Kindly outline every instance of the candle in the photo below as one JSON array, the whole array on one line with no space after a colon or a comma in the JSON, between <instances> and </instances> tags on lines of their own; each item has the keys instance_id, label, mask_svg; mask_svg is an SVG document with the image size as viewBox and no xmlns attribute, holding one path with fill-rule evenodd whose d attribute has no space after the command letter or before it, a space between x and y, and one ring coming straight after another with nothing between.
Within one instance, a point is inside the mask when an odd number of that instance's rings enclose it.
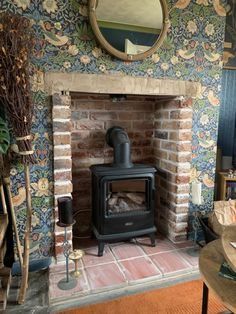
<instances>
[{"instance_id":1,"label":"candle","mask_svg":"<svg viewBox=\"0 0 236 314\"><path fill-rule=\"evenodd\" d=\"M73 216L72 199L69 197L62 197L58 199L58 207L59 223L67 225L69 225L73 224Z\"/></svg>"},{"instance_id":2,"label":"candle","mask_svg":"<svg viewBox=\"0 0 236 314\"><path fill-rule=\"evenodd\" d=\"M197 181L193 182L192 183L192 203L197 205L201 205L202 201L201 200L201 183Z\"/></svg>"}]
</instances>

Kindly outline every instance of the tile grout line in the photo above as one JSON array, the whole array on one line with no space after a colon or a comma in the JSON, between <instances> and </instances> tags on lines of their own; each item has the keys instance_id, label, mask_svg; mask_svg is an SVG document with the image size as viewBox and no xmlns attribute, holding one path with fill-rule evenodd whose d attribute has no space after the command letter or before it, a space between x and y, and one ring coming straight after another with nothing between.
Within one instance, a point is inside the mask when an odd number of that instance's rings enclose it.
<instances>
[{"instance_id":1,"label":"tile grout line","mask_svg":"<svg viewBox=\"0 0 236 314\"><path fill-rule=\"evenodd\" d=\"M119 264L119 261L116 257L116 256L113 251L111 247L110 248L110 244L108 244L109 249L111 253L114 258L116 263L124 278L128 286L129 284L129 282L125 274L125 273Z\"/></svg>"},{"instance_id":2,"label":"tile grout line","mask_svg":"<svg viewBox=\"0 0 236 314\"><path fill-rule=\"evenodd\" d=\"M153 263L153 262L148 256L141 246L140 247L135 237L135 246L139 247L140 251L144 254L142 256L132 257L133 258L123 259L117 260L118 264L123 261L129 260L133 260L139 258L145 258L145 259L147 258L151 263L158 272L159 270L159 272L162 278L164 275L160 268L158 266ZM114 254L115 259L116 257L111 247L111 251L113 255ZM150 278L153 277L155 276L150 276ZM145 278L144 276L143 280ZM129 284L129 281L128 282Z\"/></svg>"},{"instance_id":3,"label":"tile grout line","mask_svg":"<svg viewBox=\"0 0 236 314\"><path fill-rule=\"evenodd\" d=\"M83 259L81 259L82 266L83 266L82 270L84 274L84 276L88 289L88 291L92 291L90 284L88 279L85 265Z\"/></svg>"}]
</instances>

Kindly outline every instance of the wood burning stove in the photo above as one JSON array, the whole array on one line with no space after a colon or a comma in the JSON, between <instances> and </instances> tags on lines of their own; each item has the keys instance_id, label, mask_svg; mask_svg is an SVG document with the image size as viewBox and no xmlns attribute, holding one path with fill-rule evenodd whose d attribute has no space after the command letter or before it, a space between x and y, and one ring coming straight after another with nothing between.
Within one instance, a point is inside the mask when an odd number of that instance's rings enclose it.
<instances>
[{"instance_id":1,"label":"wood burning stove","mask_svg":"<svg viewBox=\"0 0 236 314\"><path fill-rule=\"evenodd\" d=\"M104 244L107 242L116 241L146 234L150 236L152 246L155 246L155 234L156 228L154 224L155 181L155 175L156 169L152 166L141 164L132 164L130 154L130 142L127 134L121 127L113 127L108 130L106 136L107 143L114 148L114 160L113 164L106 164L94 165L90 167L92 175L92 213L93 231L98 241L98 256L103 256Z\"/></svg>"}]
</instances>

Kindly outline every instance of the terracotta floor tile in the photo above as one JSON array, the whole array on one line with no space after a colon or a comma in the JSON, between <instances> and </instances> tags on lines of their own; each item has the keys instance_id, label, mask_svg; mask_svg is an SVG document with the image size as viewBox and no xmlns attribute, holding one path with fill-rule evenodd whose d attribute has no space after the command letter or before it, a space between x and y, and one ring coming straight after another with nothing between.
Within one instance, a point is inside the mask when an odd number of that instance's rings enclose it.
<instances>
[{"instance_id":1,"label":"terracotta floor tile","mask_svg":"<svg viewBox=\"0 0 236 314\"><path fill-rule=\"evenodd\" d=\"M130 259L128 258L143 256L145 255L142 249L134 243L121 243L117 245L110 245L111 249L117 260Z\"/></svg>"},{"instance_id":2,"label":"terracotta floor tile","mask_svg":"<svg viewBox=\"0 0 236 314\"><path fill-rule=\"evenodd\" d=\"M174 245L167 239L166 238L164 239L157 238L156 241L156 246L154 247L153 248L150 244L150 239L148 238L144 239L137 240L137 242L147 255L159 253L173 250L175 249Z\"/></svg>"},{"instance_id":3,"label":"terracotta floor tile","mask_svg":"<svg viewBox=\"0 0 236 314\"><path fill-rule=\"evenodd\" d=\"M186 249L182 249L178 251L183 258L189 263L193 266L196 267L198 266L199 258L199 251L200 253L199 249L197 250L192 249L194 248L184 248Z\"/></svg>"},{"instance_id":4,"label":"terracotta floor tile","mask_svg":"<svg viewBox=\"0 0 236 314\"><path fill-rule=\"evenodd\" d=\"M77 283L75 287L75 288L67 290L62 290L58 287L58 283L61 279L66 278L66 274L64 273L56 273L50 274L49 279L49 297L51 300L59 298L69 297L72 295L87 293L89 289L89 287L86 279L84 270L81 270L82 274L78 279L77 277Z\"/></svg>"},{"instance_id":5,"label":"terracotta floor tile","mask_svg":"<svg viewBox=\"0 0 236 314\"><path fill-rule=\"evenodd\" d=\"M96 254L98 253L98 249L97 247L93 247L85 250L85 254L82 259L85 267L98 265L100 264L109 263L115 261L115 260L110 250L108 245L106 245L104 249L104 251L103 256L100 256L100 257Z\"/></svg>"},{"instance_id":6,"label":"terracotta floor tile","mask_svg":"<svg viewBox=\"0 0 236 314\"><path fill-rule=\"evenodd\" d=\"M121 285L125 285L127 284L124 276L122 272L119 268L116 263L108 263L110 264L106 264L89 267L85 269L90 286L92 290L111 289L111 287L117 287Z\"/></svg>"},{"instance_id":7,"label":"terracotta floor tile","mask_svg":"<svg viewBox=\"0 0 236 314\"><path fill-rule=\"evenodd\" d=\"M177 251L169 251L171 252L166 252L148 256L155 263L164 275L170 275L175 272L179 272L186 271L187 269L191 270L192 268L193 267L186 262Z\"/></svg>"},{"instance_id":8,"label":"terracotta floor tile","mask_svg":"<svg viewBox=\"0 0 236 314\"><path fill-rule=\"evenodd\" d=\"M134 281L142 279L149 277L157 276L161 276L162 275L155 265L152 262L148 257L139 257L137 258L125 260L119 262L127 280L130 282L130 281Z\"/></svg>"}]
</instances>

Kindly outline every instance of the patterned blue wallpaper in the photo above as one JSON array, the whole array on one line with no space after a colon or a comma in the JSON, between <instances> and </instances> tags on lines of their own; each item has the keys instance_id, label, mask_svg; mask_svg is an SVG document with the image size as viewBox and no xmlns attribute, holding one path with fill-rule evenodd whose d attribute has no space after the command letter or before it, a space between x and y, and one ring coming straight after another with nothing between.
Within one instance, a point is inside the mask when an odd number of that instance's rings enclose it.
<instances>
[{"instance_id":1,"label":"patterned blue wallpaper","mask_svg":"<svg viewBox=\"0 0 236 314\"><path fill-rule=\"evenodd\" d=\"M1 0L0 9L19 13L29 18L36 33L37 41L32 62L34 70L33 84L34 98L36 104L33 131L35 137L34 141L38 163L32 167L31 174L34 210L33 225L32 258L50 255L52 245L52 183L51 110L41 80L43 71L75 71L85 73L105 73L114 74L121 73L134 76L148 76L158 78L169 78L185 80L198 81L202 83L202 91L197 100L194 107L193 123L192 168L192 179L197 178L203 182L203 194L204 204L202 208L210 209L212 205L214 186L215 162L219 107L219 97L221 85L222 56L225 20L224 0L220 3L216 0L188 0L168 1L171 25L165 43L152 56L141 62L124 62L111 57L97 45L88 22L87 0L39 0ZM25 215L24 194L22 187L22 169L17 165L12 170L13 191L17 206L17 216L23 231ZM197 209L191 205L191 210Z\"/></svg>"}]
</instances>

